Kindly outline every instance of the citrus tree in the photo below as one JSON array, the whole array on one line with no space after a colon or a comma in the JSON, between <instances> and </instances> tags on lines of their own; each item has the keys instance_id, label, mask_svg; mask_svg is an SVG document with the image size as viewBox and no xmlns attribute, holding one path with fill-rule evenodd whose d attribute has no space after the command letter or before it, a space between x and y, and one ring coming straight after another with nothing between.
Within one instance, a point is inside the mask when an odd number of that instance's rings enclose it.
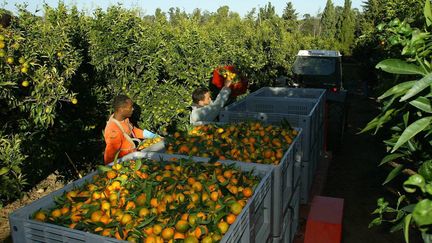
<instances>
[{"instance_id":1,"label":"citrus tree","mask_svg":"<svg viewBox=\"0 0 432 243\"><path fill-rule=\"evenodd\" d=\"M406 59L389 59L381 61L376 67L386 72L407 77L408 82L404 79L381 95L379 98L383 103L382 113L368 123L363 132L370 130L389 129L392 137L384 141L388 148L389 154L381 160L380 166L386 164L393 167L383 184L387 184L396 177L406 175L395 207L381 197L378 201L378 208L373 212L379 216L371 222L370 226L378 225L384 222L390 222L395 224L391 231L403 229L405 233L405 241L409 242L408 233L410 226L414 226L421 231L426 242L431 242L430 227L432 223L432 127L432 64L429 56L432 51L432 36L430 32L432 23L432 12L429 0L424 4L424 15L426 22L424 28L412 28L407 20L401 21L397 20L378 27L386 30L384 36L394 45L402 46L401 54Z\"/></svg>"},{"instance_id":2,"label":"citrus tree","mask_svg":"<svg viewBox=\"0 0 432 243\"><path fill-rule=\"evenodd\" d=\"M0 167L0 175L1 201L13 199L21 192L24 180L22 174L23 162L28 161L28 154L32 154L32 162L50 159L51 153L45 153L49 147L40 148L42 143L46 144L46 140L39 143L37 137L46 139L49 135L49 128L53 127L61 105L77 104L78 100L70 89L71 79L81 62L80 56L72 46L71 41L66 32L58 20L62 18L62 10L55 12L47 10L45 19L33 15L21 8L19 18L14 18L10 26L0 26L0 71L1 75L0 84L0 101L2 108L1 124L3 124L0 140L2 141ZM39 168L35 167L32 171L40 173L43 168L43 164ZM12 192L9 187L13 183L18 190Z\"/></svg>"}]
</instances>

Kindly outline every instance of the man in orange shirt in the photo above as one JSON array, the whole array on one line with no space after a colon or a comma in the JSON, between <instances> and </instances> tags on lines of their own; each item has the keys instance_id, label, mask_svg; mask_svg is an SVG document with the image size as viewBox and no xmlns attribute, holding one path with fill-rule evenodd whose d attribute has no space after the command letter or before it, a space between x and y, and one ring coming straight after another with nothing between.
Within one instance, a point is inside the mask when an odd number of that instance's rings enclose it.
<instances>
[{"instance_id":1,"label":"man in orange shirt","mask_svg":"<svg viewBox=\"0 0 432 243\"><path fill-rule=\"evenodd\" d=\"M132 152L136 151L136 147L134 140L140 141L138 139L151 138L158 136L146 130L142 130L133 126L133 125L129 120L133 113L133 102L127 95L120 95L115 98L113 103L114 113L108 121L104 131L104 136L106 144L104 159L105 164L112 163L116 155L118 152L118 159Z\"/></svg>"}]
</instances>

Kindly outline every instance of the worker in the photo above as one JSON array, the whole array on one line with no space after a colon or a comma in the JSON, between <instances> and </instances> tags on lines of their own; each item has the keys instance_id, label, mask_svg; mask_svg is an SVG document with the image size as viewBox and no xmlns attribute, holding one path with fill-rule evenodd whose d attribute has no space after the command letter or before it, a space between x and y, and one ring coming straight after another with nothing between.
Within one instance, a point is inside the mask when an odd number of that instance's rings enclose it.
<instances>
[{"instance_id":1,"label":"worker","mask_svg":"<svg viewBox=\"0 0 432 243\"><path fill-rule=\"evenodd\" d=\"M153 138L157 136L157 135L147 130L142 130L134 126L129 120L133 113L133 102L127 95L118 95L113 102L114 114L112 114L107 122L104 132L104 137L106 144L104 155L104 160L105 164L112 163L117 153L119 158L137 150L134 140L139 142L142 139Z\"/></svg>"},{"instance_id":2,"label":"worker","mask_svg":"<svg viewBox=\"0 0 432 243\"><path fill-rule=\"evenodd\" d=\"M192 107L192 111L190 115L190 124L195 125L205 122L211 122L215 121L215 120L226 103L232 90L229 87L232 81L230 78L225 79L223 88L220 91L214 102L212 102L209 89L204 87L200 87L194 90L192 94L192 100L193 102Z\"/></svg>"}]
</instances>

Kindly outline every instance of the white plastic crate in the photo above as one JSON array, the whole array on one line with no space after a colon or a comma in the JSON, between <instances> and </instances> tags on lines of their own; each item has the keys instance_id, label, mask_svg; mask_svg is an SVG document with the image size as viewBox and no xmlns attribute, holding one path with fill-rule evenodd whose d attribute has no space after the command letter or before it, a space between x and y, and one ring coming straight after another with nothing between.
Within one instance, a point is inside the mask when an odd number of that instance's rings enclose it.
<instances>
[{"instance_id":1,"label":"white plastic crate","mask_svg":"<svg viewBox=\"0 0 432 243\"><path fill-rule=\"evenodd\" d=\"M22 208L15 211L9 215L10 226L12 237L14 242L24 243L29 242L61 242L68 243L73 242L100 243L113 242L117 243L126 241L120 241L113 238L105 237L90 233L47 223L45 223L30 219L30 216L39 209L44 209L51 208L55 205L54 198L60 196L65 192L82 185L87 181L92 181L92 177L98 172L95 171L84 177L67 185L63 188L56 191ZM259 167L235 163L243 171L249 171L254 170L254 174L261 177L261 181L256 187L254 193L222 239L221 242L266 242L271 236L271 211L272 167ZM180 157L189 158L186 156L175 156L151 152L134 152L144 158L159 159L168 160L175 157ZM193 157L196 162L205 162L209 159ZM234 162L226 161L220 161L225 164L231 164Z\"/></svg>"},{"instance_id":2,"label":"white plastic crate","mask_svg":"<svg viewBox=\"0 0 432 243\"><path fill-rule=\"evenodd\" d=\"M240 122L252 120L259 121L270 124L278 124L285 119L294 127L302 128L303 132L303 141L302 145L303 153L302 157L306 160L309 160L310 153L310 146L314 143L317 138L317 134L322 131L320 130L322 122L323 115L320 115L323 110L319 107L323 101L319 101L311 99L299 99L295 98L287 100L282 98L273 97L249 97L249 96L244 99L227 106L224 110L220 112L219 116L220 122Z\"/></svg>"}]
</instances>

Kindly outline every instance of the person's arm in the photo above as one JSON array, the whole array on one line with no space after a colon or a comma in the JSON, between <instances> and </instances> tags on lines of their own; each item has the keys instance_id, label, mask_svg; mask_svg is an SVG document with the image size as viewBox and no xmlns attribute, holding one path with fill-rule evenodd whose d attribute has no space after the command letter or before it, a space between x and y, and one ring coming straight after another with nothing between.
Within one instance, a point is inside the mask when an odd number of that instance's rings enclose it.
<instances>
[{"instance_id":1,"label":"person's arm","mask_svg":"<svg viewBox=\"0 0 432 243\"><path fill-rule=\"evenodd\" d=\"M154 138L158 136L157 134L153 133L146 129L143 130L136 127L133 127L133 132L136 138L143 139Z\"/></svg>"},{"instance_id":2,"label":"person's arm","mask_svg":"<svg viewBox=\"0 0 432 243\"><path fill-rule=\"evenodd\" d=\"M229 97L230 93L231 93L231 89L227 87L223 87L225 88L222 88L214 102L206 106L192 110L190 121L192 124L201 121L213 121L218 116L220 111L224 106Z\"/></svg>"},{"instance_id":3,"label":"person's arm","mask_svg":"<svg viewBox=\"0 0 432 243\"><path fill-rule=\"evenodd\" d=\"M123 136L120 131L114 130L108 130L110 131L105 131L104 137L105 137L106 146L104 154L104 160L105 164L107 164L113 161L116 155L120 150L122 141L121 140L121 136Z\"/></svg>"}]
</instances>

